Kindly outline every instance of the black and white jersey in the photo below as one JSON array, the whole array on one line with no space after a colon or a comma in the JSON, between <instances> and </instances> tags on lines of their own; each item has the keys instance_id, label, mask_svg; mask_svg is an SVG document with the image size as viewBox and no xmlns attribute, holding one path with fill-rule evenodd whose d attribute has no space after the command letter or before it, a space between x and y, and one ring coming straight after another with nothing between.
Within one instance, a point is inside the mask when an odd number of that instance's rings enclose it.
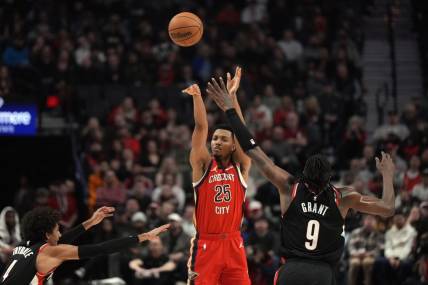
<instances>
[{"instance_id":1,"label":"black and white jersey","mask_svg":"<svg viewBox=\"0 0 428 285\"><path fill-rule=\"evenodd\" d=\"M340 193L333 186L317 195L311 192L304 183L298 183L293 185L292 190L292 201L288 209L281 219L281 239L283 255L284 259L291 258L299 258L322 261L327 263L334 264L339 260L343 252L344 246L344 220L339 210L338 205L340 201Z\"/></svg>"},{"instance_id":2,"label":"black and white jersey","mask_svg":"<svg viewBox=\"0 0 428 285\"><path fill-rule=\"evenodd\" d=\"M47 245L40 243L32 246L28 246L22 245L15 248L12 255L11 260L7 265L5 270L0 277L0 284L5 285L15 285L19 284L26 285L28 284L33 285L43 285L45 281L51 278L53 271L45 274L38 273L36 267L36 261L38 253Z\"/></svg>"}]
</instances>

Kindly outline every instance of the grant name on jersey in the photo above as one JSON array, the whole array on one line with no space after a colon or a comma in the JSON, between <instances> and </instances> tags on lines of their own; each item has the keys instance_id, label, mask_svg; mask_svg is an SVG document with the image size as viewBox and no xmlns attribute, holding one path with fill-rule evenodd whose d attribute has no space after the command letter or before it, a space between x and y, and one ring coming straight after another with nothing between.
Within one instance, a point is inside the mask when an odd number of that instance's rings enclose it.
<instances>
[{"instance_id":1,"label":"grant name on jersey","mask_svg":"<svg viewBox=\"0 0 428 285\"><path fill-rule=\"evenodd\" d=\"M329 207L322 204L319 204L315 202L304 202L306 203L301 203L301 206L304 213L313 213L318 214L324 216L329 208Z\"/></svg>"},{"instance_id":2,"label":"grant name on jersey","mask_svg":"<svg viewBox=\"0 0 428 285\"><path fill-rule=\"evenodd\" d=\"M33 255L34 253L31 248L23 247L24 246L19 246L15 248L12 255L24 255L24 258L28 258L26 257Z\"/></svg>"}]
</instances>

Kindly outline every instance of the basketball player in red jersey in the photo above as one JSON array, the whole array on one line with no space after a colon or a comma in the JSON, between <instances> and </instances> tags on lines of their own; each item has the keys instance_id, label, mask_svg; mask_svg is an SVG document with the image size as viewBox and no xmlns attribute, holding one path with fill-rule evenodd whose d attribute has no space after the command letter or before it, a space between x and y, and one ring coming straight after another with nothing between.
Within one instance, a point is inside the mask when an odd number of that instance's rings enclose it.
<instances>
[{"instance_id":1,"label":"basketball player in red jersey","mask_svg":"<svg viewBox=\"0 0 428 285\"><path fill-rule=\"evenodd\" d=\"M216 127L211 140L212 155L208 150L206 144L208 133L208 125L204 103L198 85L195 84L182 91L193 96L195 126L192 138L192 148L190 154L190 161L192 168L192 175L195 197L195 208L194 221L197 233L191 243L191 252L188 264L189 270L189 284L203 285L207 284L214 285L220 284L225 285L245 285L250 284L247 267L245 251L240 231L242 221L246 187L246 182L251 164L250 160L235 141L233 133L228 125ZM236 92L239 86L241 70L238 66L233 80L228 73L227 85L236 109L243 121L242 114L236 96Z\"/></svg>"}]
</instances>

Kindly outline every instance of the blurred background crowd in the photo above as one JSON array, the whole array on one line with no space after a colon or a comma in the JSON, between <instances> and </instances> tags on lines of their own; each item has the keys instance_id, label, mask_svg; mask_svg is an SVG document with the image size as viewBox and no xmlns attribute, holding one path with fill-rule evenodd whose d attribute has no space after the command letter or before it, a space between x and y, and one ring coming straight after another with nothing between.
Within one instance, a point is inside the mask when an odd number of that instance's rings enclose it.
<instances>
[{"instance_id":1,"label":"blurred background crowd","mask_svg":"<svg viewBox=\"0 0 428 285\"><path fill-rule=\"evenodd\" d=\"M198 82L204 91L207 80L233 71L238 63L244 70L238 97L247 123L262 147L276 164L297 175L308 156L317 153L326 154L334 166L335 182L339 185L351 185L361 194L379 196L382 192L382 180L375 168L374 157L381 149L391 153L397 166L395 181L397 213L391 220L350 212L346 220L346 252L337 271L339 284L425 284L428 274L428 113L425 98L410 102L399 111L390 109L384 122L371 132L366 130L367 105L361 57L364 45L364 35L361 28L364 16L370 15L374 1L260 0L204 0L123 1L107 0L53 0L23 1L5 0L0 2L0 97L18 102L35 100L41 110L53 116L66 117L76 123L81 177L55 178L41 188L23 174L12 205L3 209L0 215L0 267L4 266L14 246L20 242L19 218L35 206L48 206L58 209L62 215L61 226L65 231L84 219L100 205L116 206L117 211L113 219L106 220L79 242L90 243L141 232L167 222L172 224L171 230L160 239L119 254L66 265L56 272L55 284L84 284L89 280L119 276L129 284L179 284L186 281L190 239L196 233L192 223L194 202L188 158L193 127L193 108L191 99L179 90ZM242 233L247 251L250 277L254 285L272 284L275 272L280 265L279 218L279 198L275 188L253 168L250 177ZM174 46L169 39L166 28L170 17L181 10L193 11L204 21L204 40L194 47L182 49ZM426 55L428 4L415 0L415 30L419 31L423 62L426 68ZM206 98L209 126L225 121L222 114L211 100Z\"/></svg>"}]
</instances>

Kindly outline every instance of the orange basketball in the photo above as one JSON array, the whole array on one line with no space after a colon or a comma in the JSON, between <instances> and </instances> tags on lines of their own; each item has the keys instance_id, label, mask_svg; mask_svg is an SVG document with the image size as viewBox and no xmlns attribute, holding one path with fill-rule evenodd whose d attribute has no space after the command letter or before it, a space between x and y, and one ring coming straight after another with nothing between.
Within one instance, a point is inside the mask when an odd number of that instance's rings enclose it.
<instances>
[{"instance_id":1,"label":"orange basketball","mask_svg":"<svg viewBox=\"0 0 428 285\"><path fill-rule=\"evenodd\" d=\"M169 35L173 42L178 45L184 47L188 47L194 45L200 41L202 37L203 31L203 25L199 17L192 13L187 12L183 12L176 15L170 20L168 28Z\"/></svg>"}]
</instances>

